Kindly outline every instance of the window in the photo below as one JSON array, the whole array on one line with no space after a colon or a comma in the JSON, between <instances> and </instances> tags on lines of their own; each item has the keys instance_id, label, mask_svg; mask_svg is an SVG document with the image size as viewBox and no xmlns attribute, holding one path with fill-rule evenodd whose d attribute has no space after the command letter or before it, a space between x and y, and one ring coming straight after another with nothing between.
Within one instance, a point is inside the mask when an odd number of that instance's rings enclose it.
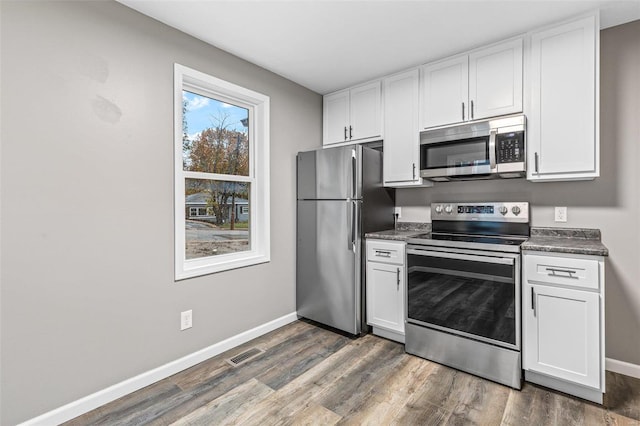
<instances>
[{"instance_id":1,"label":"window","mask_svg":"<svg viewBox=\"0 0 640 426\"><path fill-rule=\"evenodd\" d=\"M177 280L270 261L269 201L269 97L175 63L174 73L175 105L175 275Z\"/></svg>"}]
</instances>

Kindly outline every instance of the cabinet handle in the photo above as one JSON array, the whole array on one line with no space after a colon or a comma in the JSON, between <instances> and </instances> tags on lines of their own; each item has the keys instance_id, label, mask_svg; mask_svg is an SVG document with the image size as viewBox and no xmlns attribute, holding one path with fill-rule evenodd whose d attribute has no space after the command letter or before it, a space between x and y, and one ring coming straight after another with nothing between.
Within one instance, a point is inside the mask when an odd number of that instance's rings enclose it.
<instances>
[{"instance_id":1,"label":"cabinet handle","mask_svg":"<svg viewBox=\"0 0 640 426\"><path fill-rule=\"evenodd\" d=\"M347 140L347 128L345 125L344 130L344 139Z\"/></svg>"},{"instance_id":2,"label":"cabinet handle","mask_svg":"<svg viewBox=\"0 0 640 426\"><path fill-rule=\"evenodd\" d=\"M577 273L577 271L573 270L564 269L552 268L546 268L547 271L549 271L548 276L565 278L578 279L579 279L579 277L572 275ZM556 273L564 273L569 275L559 275Z\"/></svg>"},{"instance_id":3,"label":"cabinet handle","mask_svg":"<svg viewBox=\"0 0 640 426\"><path fill-rule=\"evenodd\" d=\"M531 305L533 312L535 318L536 315L535 298L535 294L534 289L535 288L531 287Z\"/></svg>"},{"instance_id":4,"label":"cabinet handle","mask_svg":"<svg viewBox=\"0 0 640 426\"><path fill-rule=\"evenodd\" d=\"M473 119L474 119L474 102L472 99L470 102L470 118Z\"/></svg>"},{"instance_id":5,"label":"cabinet handle","mask_svg":"<svg viewBox=\"0 0 640 426\"><path fill-rule=\"evenodd\" d=\"M352 126L349 126L349 139L352 139Z\"/></svg>"},{"instance_id":6,"label":"cabinet handle","mask_svg":"<svg viewBox=\"0 0 640 426\"><path fill-rule=\"evenodd\" d=\"M462 121L466 120L465 119L465 104L466 103L462 102Z\"/></svg>"},{"instance_id":7,"label":"cabinet handle","mask_svg":"<svg viewBox=\"0 0 640 426\"><path fill-rule=\"evenodd\" d=\"M414 162L413 164L413 179L415 182L416 178L416 166Z\"/></svg>"},{"instance_id":8,"label":"cabinet handle","mask_svg":"<svg viewBox=\"0 0 640 426\"><path fill-rule=\"evenodd\" d=\"M383 251L377 250L376 249L375 254L378 257L382 257L389 258L391 257L391 253L388 251Z\"/></svg>"},{"instance_id":9,"label":"cabinet handle","mask_svg":"<svg viewBox=\"0 0 640 426\"><path fill-rule=\"evenodd\" d=\"M400 268L397 268L397 291L399 291L400 281Z\"/></svg>"},{"instance_id":10,"label":"cabinet handle","mask_svg":"<svg viewBox=\"0 0 640 426\"><path fill-rule=\"evenodd\" d=\"M534 156L535 172L538 173L539 171L539 165L538 167L539 161L539 156L537 152L535 152Z\"/></svg>"}]
</instances>

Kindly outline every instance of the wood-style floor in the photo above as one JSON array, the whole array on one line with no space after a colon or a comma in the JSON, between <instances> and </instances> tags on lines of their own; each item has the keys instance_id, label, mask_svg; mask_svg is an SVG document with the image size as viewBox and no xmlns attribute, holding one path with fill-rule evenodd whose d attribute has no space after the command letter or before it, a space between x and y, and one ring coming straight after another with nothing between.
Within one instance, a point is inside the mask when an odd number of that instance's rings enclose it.
<instances>
[{"instance_id":1,"label":"wood-style floor","mask_svg":"<svg viewBox=\"0 0 640 426\"><path fill-rule=\"evenodd\" d=\"M306 424L431 425L449 424L466 425L640 425L640 380L608 372L606 401L603 407L527 383L519 391L404 353L403 345L370 335L352 339L302 321L297 321L150 386L70 421L65 425L302 425ZM226 360L252 347L263 349L263 353L234 368Z\"/></svg>"}]
</instances>

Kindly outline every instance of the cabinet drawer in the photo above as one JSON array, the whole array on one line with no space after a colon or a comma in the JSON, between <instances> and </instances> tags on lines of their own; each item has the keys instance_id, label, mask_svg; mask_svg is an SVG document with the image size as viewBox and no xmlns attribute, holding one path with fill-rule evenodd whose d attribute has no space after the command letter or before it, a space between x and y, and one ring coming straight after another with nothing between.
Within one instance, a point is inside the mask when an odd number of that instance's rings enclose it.
<instances>
[{"instance_id":1,"label":"cabinet drawer","mask_svg":"<svg viewBox=\"0 0 640 426\"><path fill-rule=\"evenodd\" d=\"M392 242L377 240L367 240L367 261L395 264L400 265L404 265L405 243L401 242Z\"/></svg>"},{"instance_id":2,"label":"cabinet drawer","mask_svg":"<svg viewBox=\"0 0 640 426\"><path fill-rule=\"evenodd\" d=\"M546 256L525 254L524 257L526 280L529 281L539 282L597 290L599 289L599 262L594 259L577 258L558 256Z\"/></svg>"}]
</instances>

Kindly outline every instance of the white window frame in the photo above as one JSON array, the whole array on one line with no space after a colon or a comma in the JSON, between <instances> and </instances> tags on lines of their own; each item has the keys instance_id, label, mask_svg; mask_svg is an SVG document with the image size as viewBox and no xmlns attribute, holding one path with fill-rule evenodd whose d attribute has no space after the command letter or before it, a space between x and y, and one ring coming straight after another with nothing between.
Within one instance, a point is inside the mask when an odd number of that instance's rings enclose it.
<instances>
[{"instance_id":1,"label":"white window frame","mask_svg":"<svg viewBox=\"0 0 640 426\"><path fill-rule=\"evenodd\" d=\"M270 261L270 208L269 175L269 127L270 97L176 63L174 67L174 174L175 202L174 220L175 226L175 279L179 280L264 263ZM183 170L182 125L182 90L188 91L243 107L249 109L249 175L245 177L234 176L229 180L229 175L186 171ZM251 205L249 218L250 228L250 249L245 251L186 260L185 209L185 182L186 178L246 182L250 184L249 198Z\"/></svg>"}]
</instances>

